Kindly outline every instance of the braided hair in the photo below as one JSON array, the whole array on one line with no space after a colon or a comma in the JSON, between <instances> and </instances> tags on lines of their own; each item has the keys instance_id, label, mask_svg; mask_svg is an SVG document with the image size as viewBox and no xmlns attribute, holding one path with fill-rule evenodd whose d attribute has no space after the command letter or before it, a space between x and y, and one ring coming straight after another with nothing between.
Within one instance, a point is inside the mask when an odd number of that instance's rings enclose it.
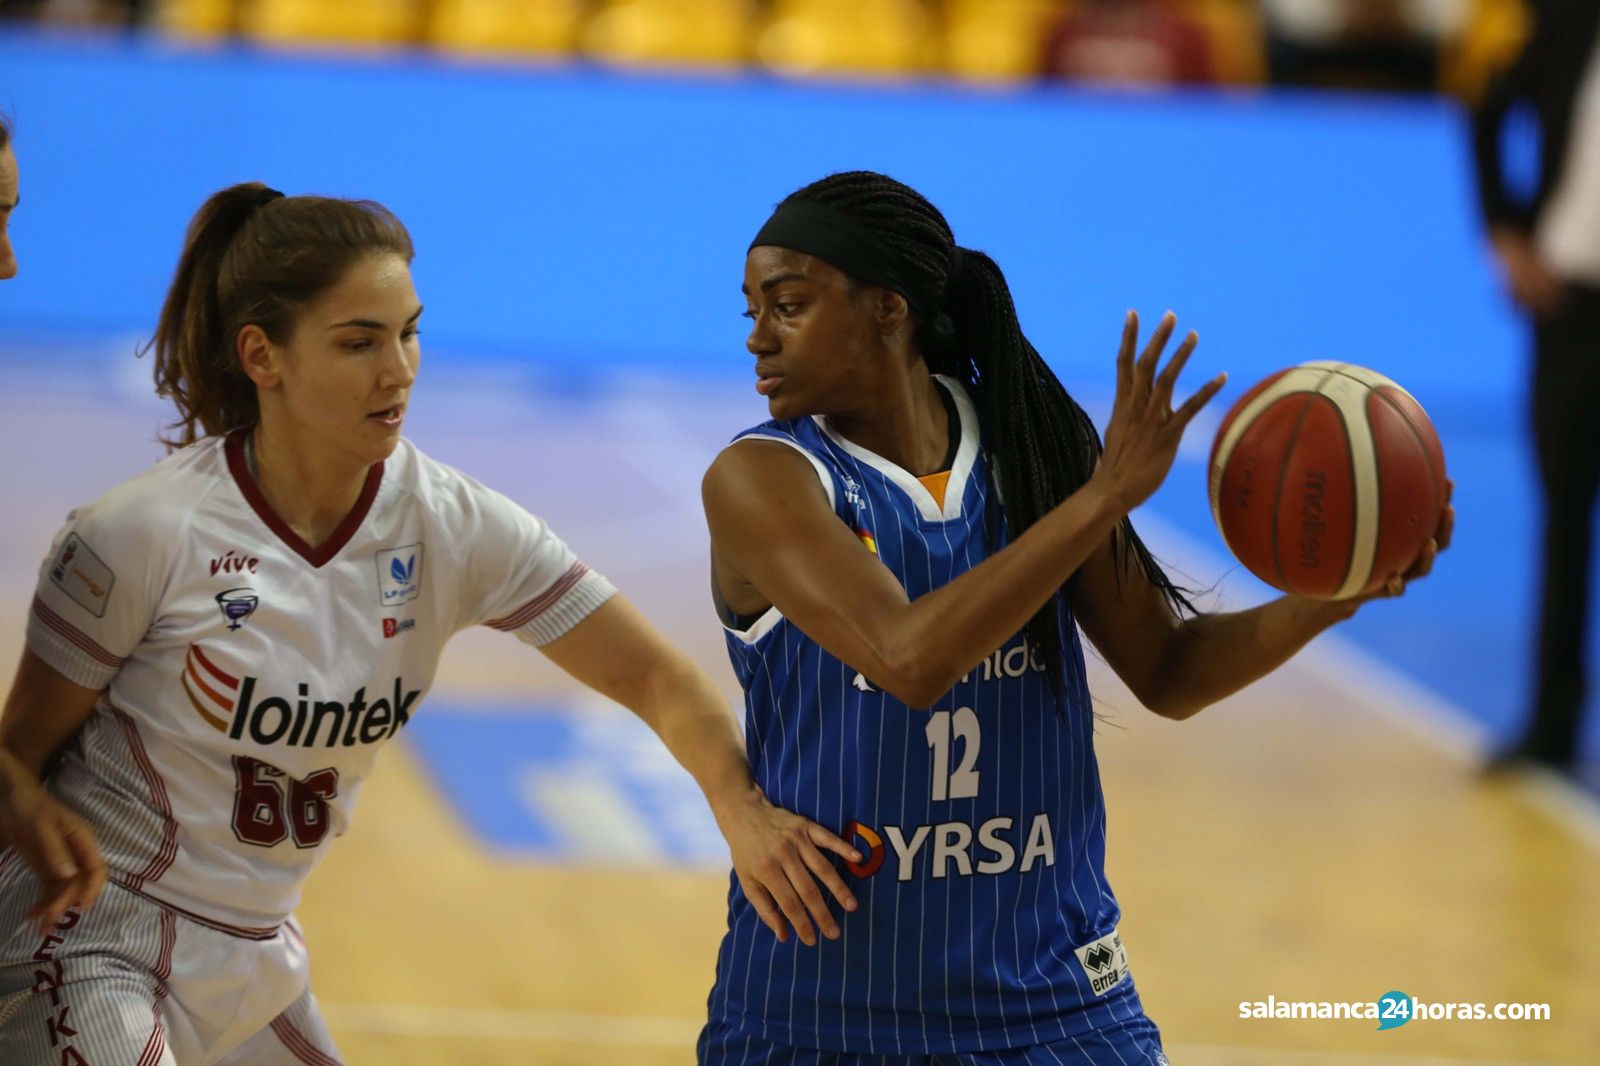
<instances>
[{"instance_id":1,"label":"braided hair","mask_svg":"<svg viewBox=\"0 0 1600 1066\"><path fill-rule=\"evenodd\" d=\"M849 217L896 259L908 282L921 292L939 294L939 307L920 316L913 339L930 370L958 379L976 399L989 466L1003 507L989 509L991 548L997 541L1001 520L1013 539L1084 485L1094 472L1103 446L1093 423L1022 332L1006 279L991 257L956 245L949 223L933 204L909 186L874 171L836 173L797 190L782 202L819 203ZM1125 516L1112 543L1118 588L1131 561L1177 611L1196 612L1192 601L1168 578ZM1079 585L1075 575L1027 623L1025 631L1045 662L1053 686L1060 686L1064 608L1070 610Z\"/></svg>"}]
</instances>

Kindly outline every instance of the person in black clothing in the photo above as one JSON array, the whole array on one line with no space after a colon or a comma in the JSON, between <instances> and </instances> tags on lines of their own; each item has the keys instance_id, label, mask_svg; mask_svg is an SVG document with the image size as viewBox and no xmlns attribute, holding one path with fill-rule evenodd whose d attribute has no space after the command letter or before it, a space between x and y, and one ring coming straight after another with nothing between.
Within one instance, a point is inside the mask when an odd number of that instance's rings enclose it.
<instances>
[{"instance_id":1,"label":"person in black clothing","mask_svg":"<svg viewBox=\"0 0 1600 1066\"><path fill-rule=\"evenodd\" d=\"M1474 120L1475 153L1482 205L1491 241L1511 296L1531 318L1533 335L1532 422L1545 503L1542 582L1536 676L1531 719L1521 737L1495 760L1498 767L1530 760L1572 772L1579 759L1580 726L1586 691L1586 606L1590 592L1592 515L1600 476L1600 5L1593 0L1542 0L1534 5L1535 29L1520 56L1490 88ZM1514 197L1501 152L1501 140L1510 116L1519 109L1531 109L1540 131L1539 178L1531 197Z\"/></svg>"}]
</instances>

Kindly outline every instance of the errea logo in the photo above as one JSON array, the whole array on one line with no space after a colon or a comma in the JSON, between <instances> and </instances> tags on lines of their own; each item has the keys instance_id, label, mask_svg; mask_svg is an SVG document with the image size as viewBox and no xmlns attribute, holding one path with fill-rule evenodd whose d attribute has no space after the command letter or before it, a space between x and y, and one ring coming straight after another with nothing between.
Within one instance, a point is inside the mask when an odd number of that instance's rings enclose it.
<instances>
[{"instance_id":1,"label":"errea logo","mask_svg":"<svg viewBox=\"0 0 1600 1066\"><path fill-rule=\"evenodd\" d=\"M1128 978L1129 970L1126 952L1118 931L1114 930L1089 944L1075 948L1075 953L1089 982L1091 990L1096 996L1104 995Z\"/></svg>"},{"instance_id":2,"label":"errea logo","mask_svg":"<svg viewBox=\"0 0 1600 1066\"><path fill-rule=\"evenodd\" d=\"M424 544L418 543L380 551L375 555L380 605L386 607L396 606L415 599L419 596L424 554Z\"/></svg>"}]
</instances>

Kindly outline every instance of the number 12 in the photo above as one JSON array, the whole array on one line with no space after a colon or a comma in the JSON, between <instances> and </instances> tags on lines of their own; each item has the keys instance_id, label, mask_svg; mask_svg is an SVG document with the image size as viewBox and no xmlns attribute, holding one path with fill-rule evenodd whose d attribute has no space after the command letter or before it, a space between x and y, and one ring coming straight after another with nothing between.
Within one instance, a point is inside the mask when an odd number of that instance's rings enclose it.
<instances>
[{"instance_id":1,"label":"number 12","mask_svg":"<svg viewBox=\"0 0 1600 1066\"><path fill-rule=\"evenodd\" d=\"M979 789L979 774L976 767L981 741L979 720L973 708L963 707L953 712L943 711L932 713L925 730L932 757L932 801L975 798ZM950 767L952 732L963 744L961 764L952 771Z\"/></svg>"}]
</instances>

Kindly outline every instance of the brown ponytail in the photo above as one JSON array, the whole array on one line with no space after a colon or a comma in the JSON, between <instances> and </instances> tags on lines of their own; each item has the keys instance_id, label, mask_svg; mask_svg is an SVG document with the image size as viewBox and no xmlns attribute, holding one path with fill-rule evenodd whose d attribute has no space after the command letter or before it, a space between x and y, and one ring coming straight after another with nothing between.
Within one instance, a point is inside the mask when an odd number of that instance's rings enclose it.
<instances>
[{"instance_id":1,"label":"brown ponytail","mask_svg":"<svg viewBox=\"0 0 1600 1066\"><path fill-rule=\"evenodd\" d=\"M284 197L257 181L233 186L213 194L194 216L153 337L140 353L153 352L156 393L173 401L179 414L162 441L172 449L256 423L260 414L255 387L239 365L235 345L240 328L257 324L274 343L287 343L299 312L340 280L349 267L370 254L393 253L410 262L414 254L410 237L400 220L378 203L309 196Z\"/></svg>"}]
</instances>

